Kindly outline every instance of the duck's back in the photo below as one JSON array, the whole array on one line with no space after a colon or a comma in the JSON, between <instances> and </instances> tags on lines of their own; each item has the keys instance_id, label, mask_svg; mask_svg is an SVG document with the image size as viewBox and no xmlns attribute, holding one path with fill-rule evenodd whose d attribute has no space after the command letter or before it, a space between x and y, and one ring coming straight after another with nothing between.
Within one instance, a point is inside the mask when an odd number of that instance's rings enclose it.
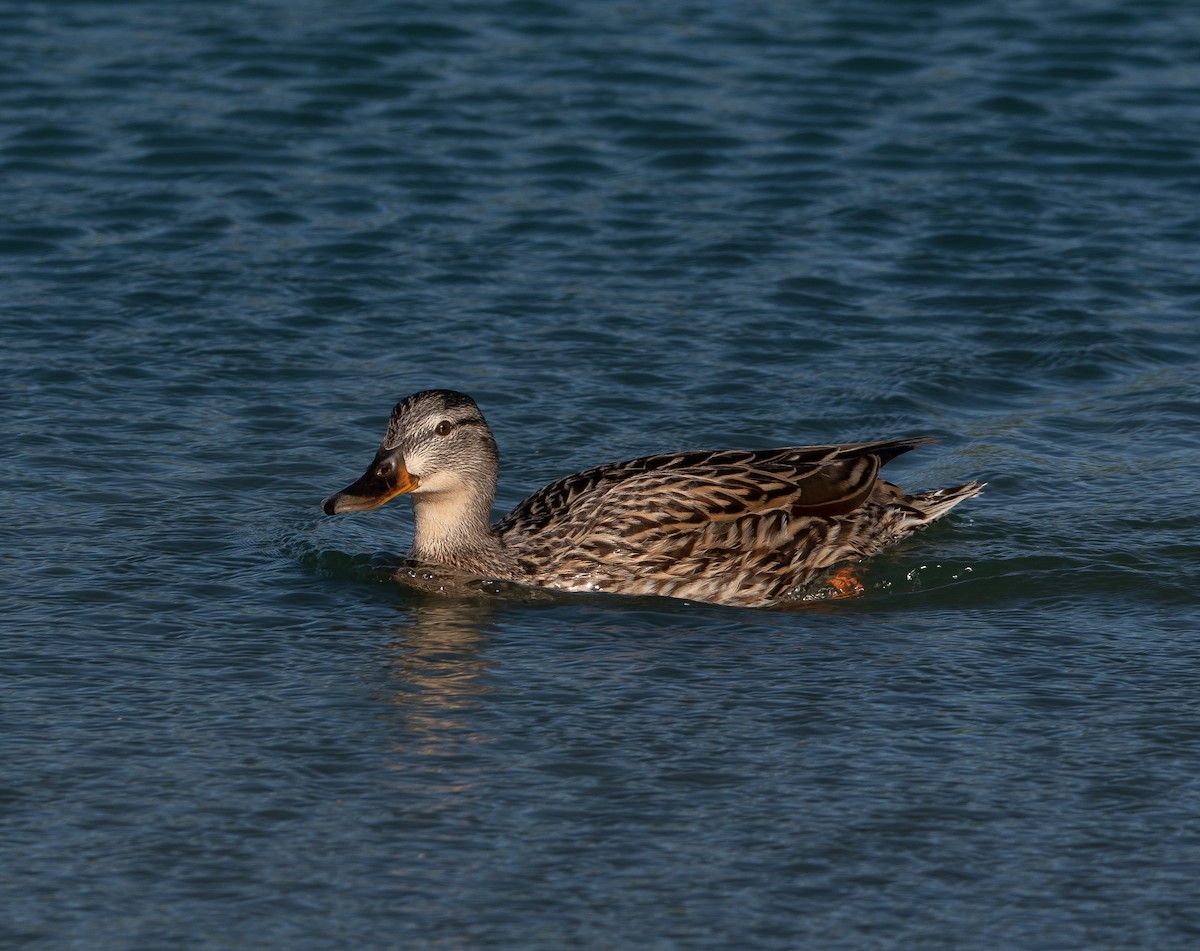
<instances>
[{"instance_id":1,"label":"duck's back","mask_svg":"<svg viewBox=\"0 0 1200 951\"><path fill-rule=\"evenodd\" d=\"M726 450L662 454L596 467L547 485L513 509L494 527L518 569L517 581L567 590L661 595L757 606L774 602L840 562L870 554L947 511L953 502L932 515L921 508L922 496L911 496L877 477L883 464L927 440L916 438L863 444L754 450Z\"/></svg>"}]
</instances>

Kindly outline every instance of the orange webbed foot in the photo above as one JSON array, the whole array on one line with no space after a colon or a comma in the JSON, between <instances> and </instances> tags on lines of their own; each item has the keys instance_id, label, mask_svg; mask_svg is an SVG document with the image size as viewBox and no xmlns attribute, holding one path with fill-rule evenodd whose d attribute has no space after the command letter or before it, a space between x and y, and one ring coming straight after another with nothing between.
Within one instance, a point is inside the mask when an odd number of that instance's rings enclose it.
<instances>
[{"instance_id":1,"label":"orange webbed foot","mask_svg":"<svg viewBox=\"0 0 1200 951\"><path fill-rule=\"evenodd\" d=\"M842 566L826 580L825 585L830 591L829 598L845 598L859 596L865 592L865 587L855 574L853 568L849 566Z\"/></svg>"}]
</instances>

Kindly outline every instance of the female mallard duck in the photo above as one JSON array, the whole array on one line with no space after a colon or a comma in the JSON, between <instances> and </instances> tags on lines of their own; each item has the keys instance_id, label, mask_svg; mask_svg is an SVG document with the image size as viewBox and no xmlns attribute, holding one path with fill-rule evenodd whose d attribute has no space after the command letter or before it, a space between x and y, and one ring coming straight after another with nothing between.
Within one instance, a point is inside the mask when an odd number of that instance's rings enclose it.
<instances>
[{"instance_id":1,"label":"female mallard duck","mask_svg":"<svg viewBox=\"0 0 1200 951\"><path fill-rule=\"evenodd\" d=\"M415 523L412 557L421 562L450 566L475 575L565 591L598 591L634 595L657 595L742 606L766 606L789 599L840 564L866 557L922 528L983 488L979 482L911 494L877 477L883 464L929 439L910 438L851 445L666 453L594 467L539 489L493 526L489 522L499 472L499 456L494 437L475 402L463 393L434 389L409 396L394 407L385 437L371 465L359 480L323 501L327 515L372 509L403 493L411 494Z\"/></svg>"}]
</instances>

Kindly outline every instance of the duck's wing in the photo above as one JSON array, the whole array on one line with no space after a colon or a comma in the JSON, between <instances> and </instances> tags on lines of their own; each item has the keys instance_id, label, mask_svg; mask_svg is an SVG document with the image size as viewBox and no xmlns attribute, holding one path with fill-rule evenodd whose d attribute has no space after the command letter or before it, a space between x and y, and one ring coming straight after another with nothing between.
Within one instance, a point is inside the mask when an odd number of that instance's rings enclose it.
<instances>
[{"instance_id":1,"label":"duck's wing","mask_svg":"<svg viewBox=\"0 0 1200 951\"><path fill-rule=\"evenodd\" d=\"M876 486L879 470L887 461L929 440L920 437L861 444L780 448L767 450L725 450L662 454L596 467L550 484L520 503L495 526L502 538L568 540L599 535L614 538L692 530L699 526L777 511L794 518L799 516L830 517L847 514L865 503Z\"/></svg>"}]
</instances>

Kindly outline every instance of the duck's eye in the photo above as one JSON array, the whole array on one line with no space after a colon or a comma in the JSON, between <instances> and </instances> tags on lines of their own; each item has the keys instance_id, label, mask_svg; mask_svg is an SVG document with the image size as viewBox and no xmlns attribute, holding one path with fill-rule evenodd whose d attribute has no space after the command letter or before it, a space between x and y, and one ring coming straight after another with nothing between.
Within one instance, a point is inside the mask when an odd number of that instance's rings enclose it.
<instances>
[{"instance_id":1,"label":"duck's eye","mask_svg":"<svg viewBox=\"0 0 1200 951\"><path fill-rule=\"evenodd\" d=\"M454 428L453 423L448 420L441 420L435 428L435 433L439 436L447 436L452 430Z\"/></svg>"}]
</instances>

